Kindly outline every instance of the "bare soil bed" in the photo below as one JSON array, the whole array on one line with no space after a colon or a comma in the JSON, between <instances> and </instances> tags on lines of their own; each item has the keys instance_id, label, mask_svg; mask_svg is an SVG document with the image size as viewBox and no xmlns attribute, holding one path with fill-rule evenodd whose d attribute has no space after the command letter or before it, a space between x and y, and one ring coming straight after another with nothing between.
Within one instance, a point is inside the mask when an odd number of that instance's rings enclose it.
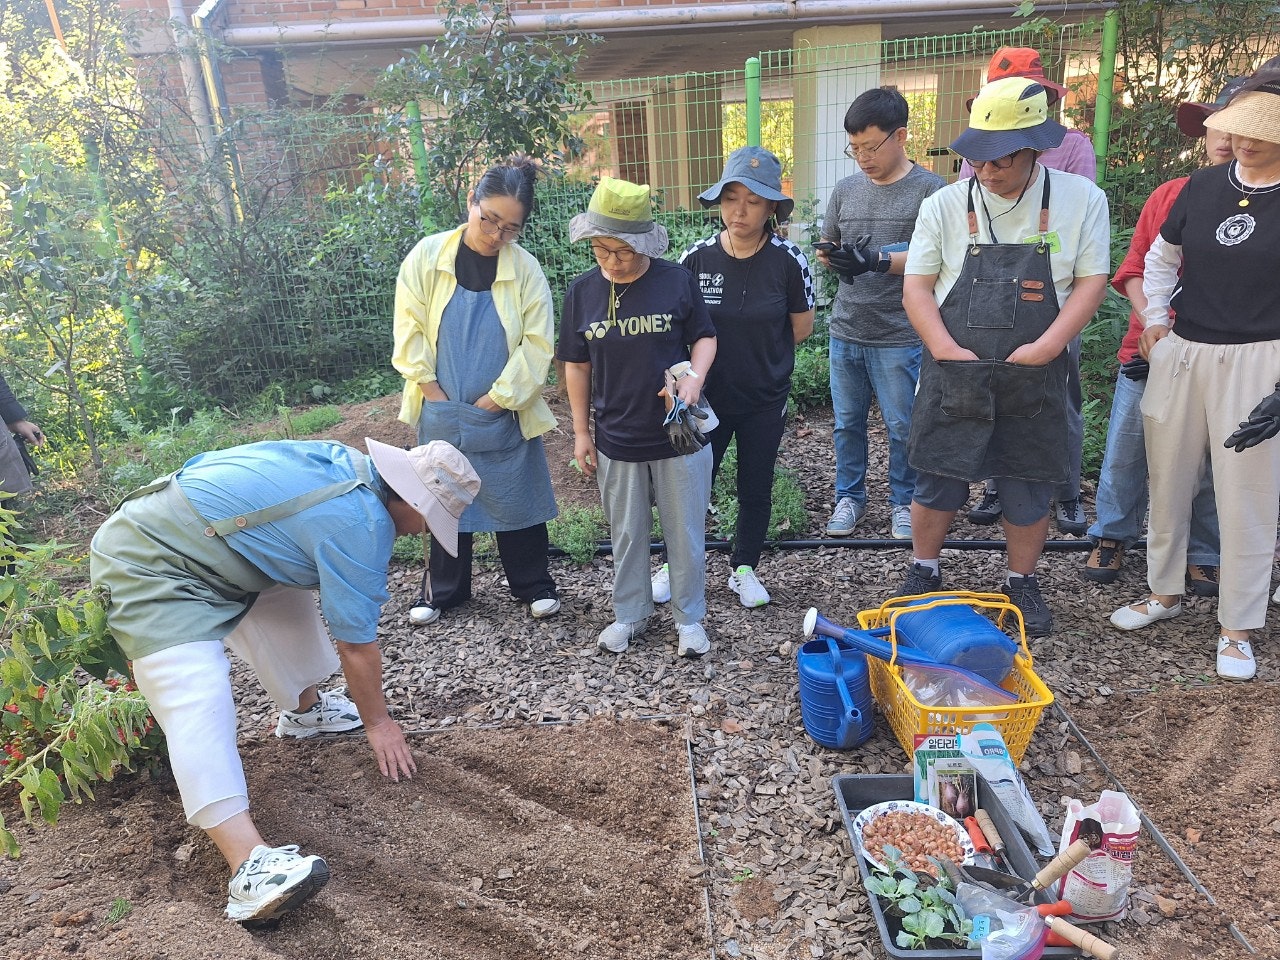
<instances>
[{"instance_id":1,"label":"bare soil bed","mask_svg":"<svg viewBox=\"0 0 1280 960\"><path fill-rule=\"evenodd\" d=\"M829 781L837 773L901 773L907 757L880 718L869 742L849 753L820 748L804 734L796 692L794 655L803 613L810 604L841 625L888 597L903 574L907 548L833 547L767 554L759 570L774 603L750 612L726 588L727 558L708 556L710 656L695 662L676 659L670 613L660 610L645 638L622 656L597 654L594 637L610 620L610 558L556 566L564 608L559 617L536 622L507 594L498 568L477 567L475 601L423 629L407 624L421 569L396 568L382 626L389 700L414 737L420 774L408 784L382 782L361 737L288 744L273 740L271 707L250 679L238 673L244 753L256 815L274 843L297 842L328 857L335 878L316 900L272 931L250 933L222 919L226 869L211 844L183 823L176 793L161 772L104 786L97 802L67 809L58 829L22 829L23 859L0 862L0 958L341 958L690 958L710 956L787 960L883 956ZM1051 830L1060 829L1066 797L1091 801L1114 781L1126 788L1204 892L1197 890L1149 833L1140 842L1130 917L1100 930L1132 959L1248 956L1231 927L1263 956L1280 956L1280 869L1269 852L1280 839L1277 670L1271 630L1258 635L1259 679L1247 684L1222 684L1213 675L1214 604L1200 599L1155 630L1123 635L1106 624L1110 611L1146 588L1142 554L1133 552L1118 584L1107 588L1079 578L1083 554L1064 542L1046 554L1039 576L1057 621L1053 635L1032 645L1038 671L1088 742L1083 744L1056 710L1043 717L1022 768ZM810 537L819 537L831 504L833 469L829 412L792 423L783 456L806 490ZM394 397L350 408L328 435L360 447L365 436L406 444L413 434L394 421ZM1000 552L952 550L943 557L948 586L991 589L1004 571ZM547 453L561 504L597 504L594 484L566 467L571 438L554 432ZM869 514L857 536L884 539L888 527L883 436L874 434ZM992 531L961 522L956 537L985 540ZM107 919L118 898L133 908L122 920Z\"/></svg>"}]
</instances>

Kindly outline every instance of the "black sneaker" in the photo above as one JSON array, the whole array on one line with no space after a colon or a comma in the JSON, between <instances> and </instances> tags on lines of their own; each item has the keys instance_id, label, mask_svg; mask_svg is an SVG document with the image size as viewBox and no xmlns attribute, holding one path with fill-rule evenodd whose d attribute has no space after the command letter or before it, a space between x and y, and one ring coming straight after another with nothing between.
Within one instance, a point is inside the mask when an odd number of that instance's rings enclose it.
<instances>
[{"instance_id":1,"label":"black sneaker","mask_svg":"<svg viewBox=\"0 0 1280 960\"><path fill-rule=\"evenodd\" d=\"M1202 597L1215 597L1219 595L1219 567L1211 565L1189 564L1187 568L1186 581L1186 590L1194 595Z\"/></svg>"},{"instance_id":2,"label":"black sneaker","mask_svg":"<svg viewBox=\"0 0 1280 960\"><path fill-rule=\"evenodd\" d=\"M988 525L996 523L1001 517L1002 511L998 491L985 489L979 502L969 509L967 516L971 523L979 525Z\"/></svg>"},{"instance_id":3,"label":"black sneaker","mask_svg":"<svg viewBox=\"0 0 1280 960\"><path fill-rule=\"evenodd\" d=\"M1087 528L1087 523L1081 498L1077 495L1073 499L1056 501L1054 505L1054 518L1057 529L1061 534L1078 537L1085 535Z\"/></svg>"},{"instance_id":4,"label":"black sneaker","mask_svg":"<svg viewBox=\"0 0 1280 960\"><path fill-rule=\"evenodd\" d=\"M999 590L1021 611L1027 637L1043 637L1051 634L1053 623L1052 614L1041 595L1037 579L1034 574L1024 577L1012 576Z\"/></svg>"},{"instance_id":5,"label":"black sneaker","mask_svg":"<svg viewBox=\"0 0 1280 960\"><path fill-rule=\"evenodd\" d=\"M935 574L930 567L919 563L913 563L908 574L900 588L892 595L896 597L911 596L941 591L942 587L942 579L940 573Z\"/></svg>"}]
</instances>

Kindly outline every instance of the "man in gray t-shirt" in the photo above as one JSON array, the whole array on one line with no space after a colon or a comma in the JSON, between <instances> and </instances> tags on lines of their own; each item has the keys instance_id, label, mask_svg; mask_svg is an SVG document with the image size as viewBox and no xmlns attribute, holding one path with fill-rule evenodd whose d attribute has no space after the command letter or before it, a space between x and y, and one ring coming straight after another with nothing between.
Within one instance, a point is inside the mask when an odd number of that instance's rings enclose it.
<instances>
[{"instance_id":1,"label":"man in gray t-shirt","mask_svg":"<svg viewBox=\"0 0 1280 960\"><path fill-rule=\"evenodd\" d=\"M835 508L825 529L829 536L849 536L866 513L867 425L873 391L889 435L889 477L892 538L911 539L910 507L916 476L908 464L906 449L922 346L902 307L903 277L908 245L922 201L945 184L940 177L920 167L905 155L909 104L894 88L882 87L864 92L852 103L843 120L849 144L844 153L858 163L860 171L837 182L827 207L822 233L829 246L819 248L818 259L841 277L830 325L830 382L835 421L836 488Z\"/></svg>"}]
</instances>

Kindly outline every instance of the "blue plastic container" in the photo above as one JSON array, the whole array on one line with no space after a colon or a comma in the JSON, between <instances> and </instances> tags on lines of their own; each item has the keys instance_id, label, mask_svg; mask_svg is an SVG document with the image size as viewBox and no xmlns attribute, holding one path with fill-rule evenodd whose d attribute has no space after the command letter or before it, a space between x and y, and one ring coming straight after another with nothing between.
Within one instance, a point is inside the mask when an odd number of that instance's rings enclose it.
<instances>
[{"instance_id":1,"label":"blue plastic container","mask_svg":"<svg viewBox=\"0 0 1280 960\"><path fill-rule=\"evenodd\" d=\"M916 612L902 612L894 619L898 642L920 651L939 663L948 664L966 669L997 685L1008 676L1020 647L988 618L965 603L940 606ZM907 606L920 606L928 601L916 601Z\"/></svg>"},{"instance_id":2,"label":"blue plastic container","mask_svg":"<svg viewBox=\"0 0 1280 960\"><path fill-rule=\"evenodd\" d=\"M842 641L829 637L817 637L802 645L797 655L797 665L802 718L807 734L820 744L835 749L851 749L865 742L873 731L874 707L865 655Z\"/></svg>"}]
</instances>

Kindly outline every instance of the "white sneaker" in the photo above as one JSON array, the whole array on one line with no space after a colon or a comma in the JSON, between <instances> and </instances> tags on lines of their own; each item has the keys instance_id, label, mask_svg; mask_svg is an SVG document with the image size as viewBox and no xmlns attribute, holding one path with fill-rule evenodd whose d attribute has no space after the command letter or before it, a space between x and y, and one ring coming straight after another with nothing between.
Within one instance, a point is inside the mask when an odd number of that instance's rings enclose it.
<instances>
[{"instance_id":1,"label":"white sneaker","mask_svg":"<svg viewBox=\"0 0 1280 960\"><path fill-rule=\"evenodd\" d=\"M1273 594L1272 598L1272 602L1275 603L1280 604L1280 587L1277 587L1276 591Z\"/></svg>"},{"instance_id":2,"label":"white sneaker","mask_svg":"<svg viewBox=\"0 0 1280 960\"><path fill-rule=\"evenodd\" d=\"M664 563L651 578L652 601L658 604L670 602L671 597L669 563Z\"/></svg>"},{"instance_id":3,"label":"white sneaker","mask_svg":"<svg viewBox=\"0 0 1280 960\"><path fill-rule=\"evenodd\" d=\"M753 608L761 607L768 604L771 598L767 591L759 581L752 567L745 565L741 565L728 577L728 587L738 595L740 602L744 607Z\"/></svg>"},{"instance_id":4,"label":"white sneaker","mask_svg":"<svg viewBox=\"0 0 1280 960\"><path fill-rule=\"evenodd\" d=\"M910 505L896 505L892 507L891 538L901 540L912 540L911 512Z\"/></svg>"},{"instance_id":5,"label":"white sneaker","mask_svg":"<svg viewBox=\"0 0 1280 960\"><path fill-rule=\"evenodd\" d=\"M530 611L532 616L536 619L540 619L552 616L561 609L560 601L554 597L533 600L530 605Z\"/></svg>"},{"instance_id":6,"label":"white sneaker","mask_svg":"<svg viewBox=\"0 0 1280 960\"><path fill-rule=\"evenodd\" d=\"M435 622L440 616L441 610L432 606L420 599L418 603L410 609L409 616L410 623L416 626L422 626Z\"/></svg>"},{"instance_id":7,"label":"white sneaker","mask_svg":"<svg viewBox=\"0 0 1280 960\"><path fill-rule=\"evenodd\" d=\"M239 922L272 920L300 906L324 887L330 877L326 861L317 856L301 856L297 844L273 848L258 844L236 871L228 885L228 900L226 911L228 918Z\"/></svg>"},{"instance_id":8,"label":"white sneaker","mask_svg":"<svg viewBox=\"0 0 1280 960\"><path fill-rule=\"evenodd\" d=\"M597 641L597 649L615 653L621 653L627 651L631 639L638 637L643 632L647 625L647 618L633 623L624 623L616 621L604 629L599 635Z\"/></svg>"},{"instance_id":9,"label":"white sneaker","mask_svg":"<svg viewBox=\"0 0 1280 960\"><path fill-rule=\"evenodd\" d=\"M1256 673L1256 662L1248 640L1233 641L1225 636L1220 636L1217 649L1216 670L1219 676L1225 679L1238 680L1252 679ZM1233 648L1235 653L1226 653Z\"/></svg>"},{"instance_id":10,"label":"white sneaker","mask_svg":"<svg viewBox=\"0 0 1280 960\"><path fill-rule=\"evenodd\" d=\"M306 711L282 711L276 729L276 737L304 739L320 734L345 732L361 727L363 722L354 703L343 694L322 690L319 694L319 701Z\"/></svg>"},{"instance_id":11,"label":"white sneaker","mask_svg":"<svg viewBox=\"0 0 1280 960\"><path fill-rule=\"evenodd\" d=\"M705 630L700 623L677 625L678 639L678 655L682 657L700 657L710 651L710 643Z\"/></svg>"}]
</instances>

